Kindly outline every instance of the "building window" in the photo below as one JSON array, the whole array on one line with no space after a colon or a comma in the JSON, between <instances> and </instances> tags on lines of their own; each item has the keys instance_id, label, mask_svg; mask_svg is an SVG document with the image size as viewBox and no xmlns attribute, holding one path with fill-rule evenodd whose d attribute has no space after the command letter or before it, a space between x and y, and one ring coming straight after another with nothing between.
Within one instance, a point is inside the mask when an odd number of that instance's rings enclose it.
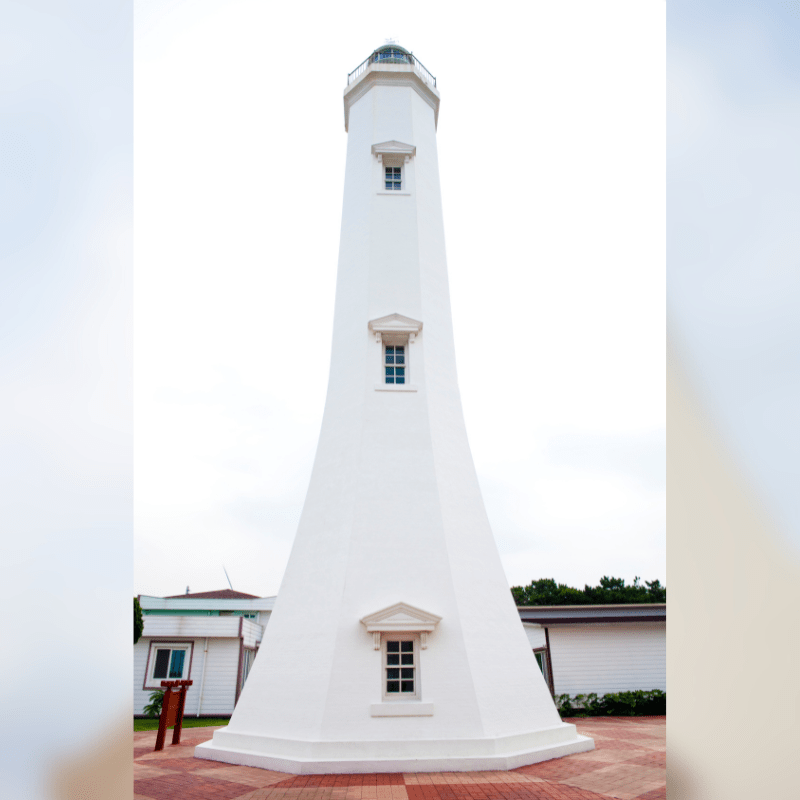
<instances>
[{"instance_id":1,"label":"building window","mask_svg":"<svg viewBox=\"0 0 800 800\"><path fill-rule=\"evenodd\" d=\"M406 349L405 345L386 345L384 352L384 360L385 384L404 384L406 379Z\"/></svg>"},{"instance_id":2,"label":"building window","mask_svg":"<svg viewBox=\"0 0 800 800\"><path fill-rule=\"evenodd\" d=\"M245 649L243 650L242 673L242 687L246 681L252 667L253 662L255 658L256 652L255 650Z\"/></svg>"},{"instance_id":3,"label":"building window","mask_svg":"<svg viewBox=\"0 0 800 800\"><path fill-rule=\"evenodd\" d=\"M183 648L179 650L165 649L160 648L156 650L153 675L154 679L181 679L183 676L186 652Z\"/></svg>"},{"instance_id":4,"label":"building window","mask_svg":"<svg viewBox=\"0 0 800 800\"><path fill-rule=\"evenodd\" d=\"M402 186L402 167L396 166L385 166L385 188L387 191L392 190L401 190Z\"/></svg>"},{"instance_id":5,"label":"building window","mask_svg":"<svg viewBox=\"0 0 800 800\"><path fill-rule=\"evenodd\" d=\"M550 669L550 664L548 658L548 651L546 647L542 648L537 648L533 650L534 655L547 685L552 694L553 692L553 686L552 677Z\"/></svg>"},{"instance_id":6,"label":"building window","mask_svg":"<svg viewBox=\"0 0 800 800\"><path fill-rule=\"evenodd\" d=\"M154 653L152 678L156 681L164 680L183 679L185 671L188 666L187 648L168 648L156 647Z\"/></svg>"},{"instance_id":7,"label":"building window","mask_svg":"<svg viewBox=\"0 0 800 800\"><path fill-rule=\"evenodd\" d=\"M384 699L395 699L402 700L415 699L419 696L418 677L418 657L416 636L400 635L385 639L384 646L384 662L383 691Z\"/></svg>"},{"instance_id":8,"label":"building window","mask_svg":"<svg viewBox=\"0 0 800 800\"><path fill-rule=\"evenodd\" d=\"M144 690L161 688L161 681L168 680L183 680L189 677L191 666L193 642L179 642L161 641L159 642L151 642L143 687Z\"/></svg>"}]
</instances>

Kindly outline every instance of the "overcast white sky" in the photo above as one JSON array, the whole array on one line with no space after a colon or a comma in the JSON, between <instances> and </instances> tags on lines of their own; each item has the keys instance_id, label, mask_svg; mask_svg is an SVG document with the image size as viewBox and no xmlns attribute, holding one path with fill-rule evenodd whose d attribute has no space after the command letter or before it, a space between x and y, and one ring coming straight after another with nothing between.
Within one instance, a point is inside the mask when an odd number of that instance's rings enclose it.
<instances>
[{"instance_id":1,"label":"overcast white sky","mask_svg":"<svg viewBox=\"0 0 800 800\"><path fill-rule=\"evenodd\" d=\"M548 576L579 587L607 575L665 580L665 461L664 5L658 2L506 4L471 15L413 2L397 8L365 3L316 7L231 0L136 3L135 104L135 591L160 595L225 587L224 564L236 589L268 596L278 590L309 480L327 385L346 144L341 100L347 74L389 36L411 49L437 78L442 97L438 136L447 246L460 385L469 436L484 498L510 584Z\"/></svg>"}]
</instances>

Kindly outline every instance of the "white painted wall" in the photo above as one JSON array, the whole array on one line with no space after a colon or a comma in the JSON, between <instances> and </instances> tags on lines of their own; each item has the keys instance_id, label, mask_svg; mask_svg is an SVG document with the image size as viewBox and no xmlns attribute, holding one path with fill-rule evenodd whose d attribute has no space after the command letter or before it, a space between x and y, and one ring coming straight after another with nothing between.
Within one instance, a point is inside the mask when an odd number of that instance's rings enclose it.
<instances>
[{"instance_id":1,"label":"white painted wall","mask_svg":"<svg viewBox=\"0 0 800 800\"><path fill-rule=\"evenodd\" d=\"M239 656L239 639L210 639L201 711L205 715L228 715L233 713ZM192 714L196 714L202 666L201 658L197 671L193 670L195 683L190 690L191 694L187 698L187 709L191 709ZM197 642L202 652L203 640Z\"/></svg>"},{"instance_id":2,"label":"white painted wall","mask_svg":"<svg viewBox=\"0 0 800 800\"><path fill-rule=\"evenodd\" d=\"M522 623L527 637L529 645L532 650L546 646L546 640L544 628L537 625L533 625L528 623Z\"/></svg>"},{"instance_id":3,"label":"white painted wall","mask_svg":"<svg viewBox=\"0 0 800 800\"><path fill-rule=\"evenodd\" d=\"M246 619L242 619L242 637L245 647L254 648L261 642L263 634L263 627L254 621Z\"/></svg>"},{"instance_id":4,"label":"white painted wall","mask_svg":"<svg viewBox=\"0 0 800 800\"><path fill-rule=\"evenodd\" d=\"M156 638L165 638L178 637L182 638L211 637L239 637L240 617L227 616L219 617L164 615L145 615L143 637ZM244 622L254 626L252 621L246 620ZM261 628L256 625L260 632Z\"/></svg>"},{"instance_id":5,"label":"white painted wall","mask_svg":"<svg viewBox=\"0 0 800 800\"><path fill-rule=\"evenodd\" d=\"M261 650L232 719L198 754L229 760L244 751L263 754L262 767L278 755L306 759L356 760L397 757L438 758L441 769L457 758L487 758L553 744L587 750L592 742L576 738L574 727L562 724L523 631L489 526L467 440L457 380L442 216L434 111L407 76L391 77L404 69L388 67L371 76L377 80L350 105L347 158L329 386L316 458L297 535ZM420 656L421 701L434 704L433 715L371 717L370 706L382 703L381 655L359 619L401 601L443 618ZM415 392L375 391L382 351L368 331L368 321L394 312L423 322L423 332L409 348L409 369ZM379 192L379 167L370 147L392 139L416 146L416 155L406 166L408 194L388 195ZM367 770L392 768L372 761ZM511 744L498 744L503 737L516 737Z\"/></svg>"},{"instance_id":6,"label":"white painted wall","mask_svg":"<svg viewBox=\"0 0 800 800\"><path fill-rule=\"evenodd\" d=\"M553 626L549 630L555 692L572 694L595 692L599 695L605 693L641 689L647 690L656 689L666 690L666 623L641 622L633 623L598 624Z\"/></svg>"}]
</instances>

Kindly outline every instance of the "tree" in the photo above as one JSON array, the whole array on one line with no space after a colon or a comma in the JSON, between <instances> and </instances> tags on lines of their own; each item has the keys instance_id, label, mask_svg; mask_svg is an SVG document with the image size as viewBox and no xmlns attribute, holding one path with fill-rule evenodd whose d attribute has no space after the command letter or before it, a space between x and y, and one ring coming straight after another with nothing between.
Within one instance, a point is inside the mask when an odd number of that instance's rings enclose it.
<instances>
[{"instance_id":1,"label":"tree","mask_svg":"<svg viewBox=\"0 0 800 800\"><path fill-rule=\"evenodd\" d=\"M143 615L140 603L137 597L134 597L134 644L136 644L140 638L143 632Z\"/></svg>"},{"instance_id":2,"label":"tree","mask_svg":"<svg viewBox=\"0 0 800 800\"><path fill-rule=\"evenodd\" d=\"M535 580L525 587L517 586L510 588L517 606L580 605L629 604L644 603L666 603L666 587L662 586L658 580L646 582L642 585L637 575L632 585L626 585L624 579L603 576L598 585L593 587L586 585L582 591L563 584L557 584L553 578Z\"/></svg>"}]
</instances>

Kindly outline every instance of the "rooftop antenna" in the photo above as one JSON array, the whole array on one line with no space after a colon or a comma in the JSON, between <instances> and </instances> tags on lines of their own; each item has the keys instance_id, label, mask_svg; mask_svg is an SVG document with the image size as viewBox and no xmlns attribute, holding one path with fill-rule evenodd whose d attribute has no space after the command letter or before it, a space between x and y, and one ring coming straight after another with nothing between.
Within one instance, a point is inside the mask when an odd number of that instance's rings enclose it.
<instances>
[{"instance_id":1,"label":"rooftop antenna","mask_svg":"<svg viewBox=\"0 0 800 800\"><path fill-rule=\"evenodd\" d=\"M188 586L187 585L185 594L188 595L190 592L190 587Z\"/></svg>"},{"instance_id":2,"label":"rooftop antenna","mask_svg":"<svg viewBox=\"0 0 800 800\"><path fill-rule=\"evenodd\" d=\"M223 569L225 573L227 579L231 590L233 591L233 589L229 576L223 564Z\"/></svg>"}]
</instances>

